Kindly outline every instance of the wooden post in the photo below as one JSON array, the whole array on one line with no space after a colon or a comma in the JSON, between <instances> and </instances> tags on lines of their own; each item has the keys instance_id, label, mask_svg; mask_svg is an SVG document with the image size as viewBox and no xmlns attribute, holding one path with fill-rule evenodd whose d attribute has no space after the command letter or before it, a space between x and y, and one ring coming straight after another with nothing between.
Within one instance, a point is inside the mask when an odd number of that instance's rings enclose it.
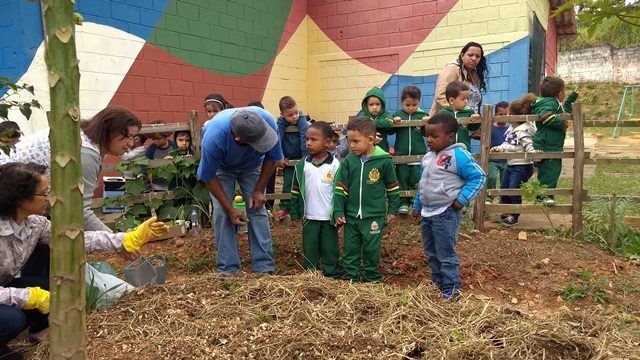
<instances>
[{"instance_id":1,"label":"wooden post","mask_svg":"<svg viewBox=\"0 0 640 360\"><path fill-rule=\"evenodd\" d=\"M611 196L611 206L609 224L609 232L607 238L607 244L612 252L615 253L615 249L617 245L617 238L615 235L615 218L617 201L617 197L615 193Z\"/></svg>"},{"instance_id":2,"label":"wooden post","mask_svg":"<svg viewBox=\"0 0 640 360\"><path fill-rule=\"evenodd\" d=\"M192 147L194 151L194 155L197 157L201 156L201 139L202 129L199 122L198 115L197 111L193 110L189 112L189 118L190 130L192 142Z\"/></svg>"},{"instance_id":3,"label":"wooden post","mask_svg":"<svg viewBox=\"0 0 640 360\"><path fill-rule=\"evenodd\" d=\"M583 201L582 195L583 189L584 165L584 133L583 129L584 119L580 103L574 103L572 116L574 133L574 166L573 189L572 204L573 208L572 215L572 224L574 235L577 238L581 239L583 227L582 221L583 217L582 215Z\"/></svg>"},{"instance_id":4,"label":"wooden post","mask_svg":"<svg viewBox=\"0 0 640 360\"><path fill-rule=\"evenodd\" d=\"M482 169L488 174L489 153L491 142L491 137L493 118L493 105L484 105L481 124L480 153L480 157L478 162ZM477 197L473 212L473 219L475 223L475 228L480 231L484 231L484 204L486 197L486 185Z\"/></svg>"}]
</instances>

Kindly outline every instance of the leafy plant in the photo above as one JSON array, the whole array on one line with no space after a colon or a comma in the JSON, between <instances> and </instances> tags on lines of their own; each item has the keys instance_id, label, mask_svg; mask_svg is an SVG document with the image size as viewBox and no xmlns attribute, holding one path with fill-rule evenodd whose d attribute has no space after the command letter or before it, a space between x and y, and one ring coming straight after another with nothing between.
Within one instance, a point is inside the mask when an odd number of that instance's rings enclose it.
<instances>
[{"instance_id":1,"label":"leafy plant","mask_svg":"<svg viewBox=\"0 0 640 360\"><path fill-rule=\"evenodd\" d=\"M538 206L542 211L548 220L552 229L554 228L553 223L551 219L549 210L542 200L544 196L548 186L541 184L537 177L532 177L525 183L521 185L522 194L522 198L526 201Z\"/></svg>"},{"instance_id":2,"label":"leafy plant","mask_svg":"<svg viewBox=\"0 0 640 360\"><path fill-rule=\"evenodd\" d=\"M584 298L588 296L592 296L595 302L607 306L610 300L610 296L603 287L603 283L607 283L607 278L604 275L597 280L590 279L585 285L577 284L573 281L572 281L564 288L558 290L554 293L559 296L564 300L570 303L578 299Z\"/></svg>"},{"instance_id":3,"label":"leafy plant","mask_svg":"<svg viewBox=\"0 0 640 360\"><path fill-rule=\"evenodd\" d=\"M118 288L124 284L119 284L115 285L110 288L106 288L102 290L95 284L95 278L93 275L90 280L89 286L86 287L86 300L85 307L87 312L97 310L100 308L98 303L101 298L105 297L105 303L110 304L108 297L108 293ZM113 304L117 303L117 299L113 299Z\"/></svg>"},{"instance_id":4,"label":"leafy plant","mask_svg":"<svg viewBox=\"0 0 640 360\"><path fill-rule=\"evenodd\" d=\"M116 230L124 231L135 226L153 210L160 220L186 220L194 207L199 209L201 214L205 214L210 222L209 208L210 194L204 183L197 178L197 171L200 158L179 156L174 157L171 163L151 169L146 172L156 178L162 178L168 181L173 194L173 199L163 200L150 196L142 202L128 206L126 213L116 220ZM137 177L145 166L149 165L149 158L139 158L129 161L123 161L116 166L116 170L122 172L130 172L136 179L125 183L123 188L128 195L140 195L147 192L149 187L143 177ZM126 205L126 199L122 197L113 197L105 199L105 206L121 206Z\"/></svg>"},{"instance_id":5,"label":"leafy plant","mask_svg":"<svg viewBox=\"0 0 640 360\"><path fill-rule=\"evenodd\" d=\"M14 79L6 77L0 77L0 91L8 87L12 92L0 99L0 118L8 120L8 110L16 106L25 118L29 119L32 113L32 108L37 108L41 109L41 106L37 100L33 99L27 102L23 101L12 100L11 97L25 91L29 92L32 95L34 95L34 87L27 84L18 84L18 79Z\"/></svg>"},{"instance_id":6,"label":"leafy plant","mask_svg":"<svg viewBox=\"0 0 640 360\"><path fill-rule=\"evenodd\" d=\"M222 287L226 290L231 292L238 289L243 285L239 282L228 279L224 279L222 285Z\"/></svg>"},{"instance_id":7,"label":"leafy plant","mask_svg":"<svg viewBox=\"0 0 640 360\"><path fill-rule=\"evenodd\" d=\"M613 222L613 228L611 228L611 202L603 199L596 199L583 209L584 225L583 236L585 240L594 242L607 248L613 252L632 259L640 259L640 233L635 229L627 225L624 218L634 212L634 205L628 198L620 198L617 202Z\"/></svg>"}]
</instances>

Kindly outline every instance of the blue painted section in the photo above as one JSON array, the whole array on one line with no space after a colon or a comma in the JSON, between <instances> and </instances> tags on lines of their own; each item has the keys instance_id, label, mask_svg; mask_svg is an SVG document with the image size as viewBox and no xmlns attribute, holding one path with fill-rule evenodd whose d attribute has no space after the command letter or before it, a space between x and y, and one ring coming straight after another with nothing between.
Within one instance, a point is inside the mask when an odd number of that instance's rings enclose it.
<instances>
[{"instance_id":1,"label":"blue painted section","mask_svg":"<svg viewBox=\"0 0 640 360\"><path fill-rule=\"evenodd\" d=\"M164 11L170 0L120 0L116 1L108 0L78 0L76 3L76 10L88 21L94 22L103 25L107 25L147 40Z\"/></svg>"},{"instance_id":2,"label":"blue painted section","mask_svg":"<svg viewBox=\"0 0 640 360\"><path fill-rule=\"evenodd\" d=\"M529 37L525 37L504 47L486 56L489 64L489 73L487 83L487 91L483 96L483 104L495 104L501 101L509 102L518 99L528 92L528 69ZM424 76L415 76L393 75L381 88L385 96L388 111L392 113L401 107L400 100L401 91L405 86L412 85L416 86L421 90L422 94L420 106L424 111L429 112L434 99L435 85L438 75ZM472 151L479 152L479 142L473 139L471 145ZM392 147L396 136L389 136L389 142Z\"/></svg>"},{"instance_id":3,"label":"blue painted section","mask_svg":"<svg viewBox=\"0 0 640 360\"><path fill-rule=\"evenodd\" d=\"M0 66L1 71L0 76L4 76L14 78L20 78L27 70L39 46L43 40L41 16L40 15L40 5L36 2L5 0L0 3L0 13L4 14L0 27ZM4 95L7 89L0 89L0 96Z\"/></svg>"}]
</instances>

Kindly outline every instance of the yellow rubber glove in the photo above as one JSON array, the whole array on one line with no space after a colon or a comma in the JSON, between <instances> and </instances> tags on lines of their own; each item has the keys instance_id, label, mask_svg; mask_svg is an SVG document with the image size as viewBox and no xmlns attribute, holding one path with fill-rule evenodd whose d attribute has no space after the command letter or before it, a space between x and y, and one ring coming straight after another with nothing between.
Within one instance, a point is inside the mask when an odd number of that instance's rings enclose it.
<instances>
[{"instance_id":1,"label":"yellow rubber glove","mask_svg":"<svg viewBox=\"0 0 640 360\"><path fill-rule=\"evenodd\" d=\"M126 234L125 235L123 243L124 248L129 252L134 252L147 242L160 237L168 233L169 229L163 222L157 222L157 217L152 217L143 223L135 230Z\"/></svg>"},{"instance_id":2,"label":"yellow rubber glove","mask_svg":"<svg viewBox=\"0 0 640 360\"><path fill-rule=\"evenodd\" d=\"M49 314L49 306L50 292L39 287L30 287L30 296L25 305L23 310L37 309L40 313L45 314Z\"/></svg>"}]
</instances>

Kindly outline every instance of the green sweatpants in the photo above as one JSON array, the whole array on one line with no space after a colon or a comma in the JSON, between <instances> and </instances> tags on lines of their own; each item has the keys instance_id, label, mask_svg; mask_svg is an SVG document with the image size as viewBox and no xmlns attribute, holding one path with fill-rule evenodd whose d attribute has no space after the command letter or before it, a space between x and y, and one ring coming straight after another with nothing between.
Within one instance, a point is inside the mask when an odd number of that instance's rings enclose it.
<instances>
[{"instance_id":1,"label":"green sweatpants","mask_svg":"<svg viewBox=\"0 0 640 360\"><path fill-rule=\"evenodd\" d=\"M548 189L555 189L561 172L562 166L562 159L542 159L538 167L538 179L541 185L546 185Z\"/></svg>"},{"instance_id":2,"label":"green sweatpants","mask_svg":"<svg viewBox=\"0 0 640 360\"><path fill-rule=\"evenodd\" d=\"M499 176L501 181L508 165L507 161L489 161L488 166L488 177L486 189L495 189L499 187L500 182L497 181ZM487 196L487 199L491 201L494 199L494 196Z\"/></svg>"},{"instance_id":3,"label":"green sweatpants","mask_svg":"<svg viewBox=\"0 0 640 360\"><path fill-rule=\"evenodd\" d=\"M399 187L399 190L416 190L416 185L420 180L421 175L420 172L420 166L418 165L396 164L396 174ZM413 198L409 197L400 197L400 206L406 205L412 208Z\"/></svg>"},{"instance_id":4,"label":"green sweatpants","mask_svg":"<svg viewBox=\"0 0 640 360\"><path fill-rule=\"evenodd\" d=\"M361 260L364 268L364 273L363 282L381 282L382 276L377 270L380 260L380 256L382 236L382 229L386 223L386 219L384 216L364 219L359 219L347 216L344 233L344 243L342 255L343 267L346 273L343 279L355 282L359 282L359 271Z\"/></svg>"},{"instance_id":5,"label":"green sweatpants","mask_svg":"<svg viewBox=\"0 0 640 360\"><path fill-rule=\"evenodd\" d=\"M292 184L293 180L293 176L295 167L293 166L287 166L283 168L283 185L282 194L291 193ZM290 212L290 200L280 200L280 204L279 209L284 211Z\"/></svg>"},{"instance_id":6,"label":"green sweatpants","mask_svg":"<svg viewBox=\"0 0 640 360\"><path fill-rule=\"evenodd\" d=\"M319 261L321 261L324 271L324 276L330 278L336 279L340 276L338 235L337 228L328 221L314 220L310 220L304 219L303 224L302 240L303 242L303 255L304 259L303 264L303 269L317 270L319 266Z\"/></svg>"}]
</instances>

